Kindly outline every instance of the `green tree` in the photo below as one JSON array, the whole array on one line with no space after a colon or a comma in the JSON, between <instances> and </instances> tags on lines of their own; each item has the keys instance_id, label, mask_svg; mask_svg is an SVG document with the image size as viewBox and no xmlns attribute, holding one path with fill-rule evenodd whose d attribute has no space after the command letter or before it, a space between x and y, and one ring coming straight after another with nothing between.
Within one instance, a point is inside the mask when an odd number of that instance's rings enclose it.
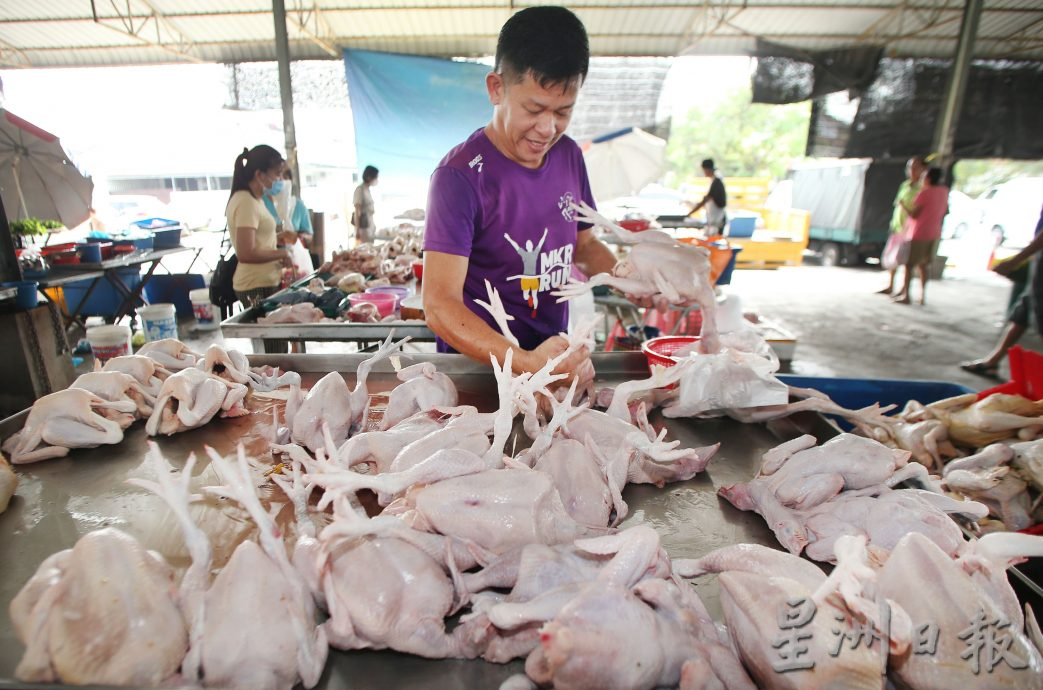
<instances>
[{"instance_id":1,"label":"green tree","mask_svg":"<svg viewBox=\"0 0 1043 690\"><path fill-rule=\"evenodd\" d=\"M669 182L673 187L703 177L700 161L712 157L724 176L739 176L783 178L792 160L803 157L806 145L811 103L772 105L751 103L751 88L747 85L728 94L713 107L691 109L683 121L673 121L667 148Z\"/></svg>"}]
</instances>

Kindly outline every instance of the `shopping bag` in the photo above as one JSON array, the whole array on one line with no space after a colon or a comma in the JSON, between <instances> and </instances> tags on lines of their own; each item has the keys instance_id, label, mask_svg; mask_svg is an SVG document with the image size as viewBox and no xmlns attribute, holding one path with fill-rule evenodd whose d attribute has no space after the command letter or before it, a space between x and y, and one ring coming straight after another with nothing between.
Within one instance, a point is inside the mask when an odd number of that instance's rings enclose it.
<instances>
[{"instance_id":1,"label":"shopping bag","mask_svg":"<svg viewBox=\"0 0 1043 690\"><path fill-rule=\"evenodd\" d=\"M881 256L881 265L886 270L892 270L898 266L903 265L908 261L909 253L909 243L905 238L903 233L892 233L889 237Z\"/></svg>"}]
</instances>

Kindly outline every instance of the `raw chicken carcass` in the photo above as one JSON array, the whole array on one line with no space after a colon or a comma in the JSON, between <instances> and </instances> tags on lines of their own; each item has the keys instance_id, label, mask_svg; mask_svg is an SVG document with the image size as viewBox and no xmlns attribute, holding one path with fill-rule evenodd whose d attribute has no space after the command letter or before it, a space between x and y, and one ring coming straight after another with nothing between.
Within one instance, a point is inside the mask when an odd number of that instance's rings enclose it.
<instances>
[{"instance_id":1,"label":"raw chicken carcass","mask_svg":"<svg viewBox=\"0 0 1043 690\"><path fill-rule=\"evenodd\" d=\"M871 585L872 573L864 563L839 558L843 548L859 542L838 541L838 565L829 579L813 565L797 557L762 546L747 544L725 547L694 561L674 561L675 572L684 578L718 572L721 602L728 630L748 671L762 690L832 690L836 688L878 690L882 687L882 648L879 642L870 647L863 643L853 649L846 645L837 656L830 652L837 638L836 629L852 629L856 615L879 634L880 617L876 603L862 590ZM891 605L890 644L894 651L908 648L909 621L899 607Z\"/></svg>"},{"instance_id":2,"label":"raw chicken carcass","mask_svg":"<svg viewBox=\"0 0 1043 690\"><path fill-rule=\"evenodd\" d=\"M175 434L205 425L219 413L226 417L240 416L248 413L241 405L248 392L247 387L236 383L232 383L208 374L197 368L188 367L172 375L165 380L152 415L146 423L146 431L150 436Z\"/></svg>"},{"instance_id":3,"label":"raw chicken carcass","mask_svg":"<svg viewBox=\"0 0 1043 690\"><path fill-rule=\"evenodd\" d=\"M157 555L144 549L134 538L112 527L87 533L71 548L47 558L9 605L14 630L27 649L14 673L21 681L87 685L156 687L173 681L188 647L187 629L177 603L173 570Z\"/></svg>"},{"instance_id":4,"label":"raw chicken carcass","mask_svg":"<svg viewBox=\"0 0 1043 690\"><path fill-rule=\"evenodd\" d=\"M257 319L257 323L268 324L317 323L325 319L325 314L311 302L302 302L297 304L281 306L265 316Z\"/></svg>"},{"instance_id":5,"label":"raw chicken carcass","mask_svg":"<svg viewBox=\"0 0 1043 690\"><path fill-rule=\"evenodd\" d=\"M442 428L445 423L439 420L444 416L437 412L425 412L414 415L383 431L362 432L347 439L340 447L335 458L342 466L348 468L367 463L374 467L377 473L388 471L393 461L406 446Z\"/></svg>"},{"instance_id":6,"label":"raw chicken carcass","mask_svg":"<svg viewBox=\"0 0 1043 690\"><path fill-rule=\"evenodd\" d=\"M426 412L437 407L456 407L458 400L457 389L449 377L437 371L433 363L420 363L400 370L397 374L398 379L402 382L391 391L388 403L381 426L381 430L386 430L419 412Z\"/></svg>"},{"instance_id":7,"label":"raw chicken carcass","mask_svg":"<svg viewBox=\"0 0 1043 690\"><path fill-rule=\"evenodd\" d=\"M1021 396L995 393L980 400L973 393L936 402L926 406L925 413L944 422L948 428L948 436L955 443L977 448L1015 436L1019 430L1043 427L1043 400L1033 402Z\"/></svg>"},{"instance_id":8,"label":"raw chicken carcass","mask_svg":"<svg viewBox=\"0 0 1043 690\"><path fill-rule=\"evenodd\" d=\"M569 517L549 475L524 468L486 471L448 479L414 489L405 496L403 501L394 503L385 510L391 514L402 514L414 527L472 542L498 555L529 543L555 544L608 531L581 525Z\"/></svg>"},{"instance_id":9,"label":"raw chicken carcass","mask_svg":"<svg viewBox=\"0 0 1043 690\"><path fill-rule=\"evenodd\" d=\"M317 613L311 593L303 577L290 561L279 529L258 499L244 449L239 445L236 460L222 458L210 449L211 462L224 483L221 487L206 487L209 493L234 500L245 508L258 527L259 542L245 541L238 546L225 566L216 576L206 595L201 660L205 685L250 690L289 690L300 682L307 688L313 687L321 677L328 651L325 630L316 624Z\"/></svg>"},{"instance_id":10,"label":"raw chicken carcass","mask_svg":"<svg viewBox=\"0 0 1043 690\"><path fill-rule=\"evenodd\" d=\"M113 371L125 373L132 376L155 397L159 392L163 380L169 376L170 372L152 358L140 355L125 355L110 359L102 366L95 360L95 369L106 372Z\"/></svg>"},{"instance_id":11,"label":"raw chicken carcass","mask_svg":"<svg viewBox=\"0 0 1043 690\"><path fill-rule=\"evenodd\" d=\"M392 649L429 658L474 658L479 653L466 628L459 626L451 633L446 633L445 618L454 612L463 600L458 574L445 546L439 556L434 556L417 543L406 526L399 521L385 518L372 521L344 506L337 510L334 522L321 532L320 581L329 614L323 628L331 645L339 649Z\"/></svg>"},{"instance_id":12,"label":"raw chicken carcass","mask_svg":"<svg viewBox=\"0 0 1043 690\"><path fill-rule=\"evenodd\" d=\"M359 365L356 374L357 384L353 391L349 390L343 376L338 372L331 372L317 382L304 399L299 408L291 414L287 408L287 422L292 431L292 440L314 452L325 447L322 429L323 424L328 425L330 433L337 444L343 443L358 427L368 406L369 401L367 383L368 376L373 366L398 350L410 339L406 338L392 343L393 331L374 355Z\"/></svg>"},{"instance_id":13,"label":"raw chicken carcass","mask_svg":"<svg viewBox=\"0 0 1043 690\"><path fill-rule=\"evenodd\" d=\"M1043 556L1043 538L1021 535L991 534L974 543L963 558L954 560L921 534L912 533L901 540L879 572L878 587L883 595L899 604L922 630L919 634L921 641L935 640L930 653L915 653L914 649L890 657L889 666L895 679L910 690L992 690L998 688L1024 690L1040 688L1043 677L1043 657L1023 630L1023 620L1016 597L1006 579L1005 570L1018 556Z\"/></svg>"},{"instance_id":14,"label":"raw chicken carcass","mask_svg":"<svg viewBox=\"0 0 1043 690\"><path fill-rule=\"evenodd\" d=\"M632 296L652 298L658 306L698 304L703 314L700 348L701 352L716 353L720 347L716 323L716 296L710 280L709 251L701 247L679 243L655 233L632 233L611 222L584 203L573 207L580 221L603 226L613 231L622 242L631 246L629 254L615 266L611 274L603 273L594 275L586 282L571 282L553 294L563 301L584 293L600 285L607 285Z\"/></svg>"},{"instance_id":15,"label":"raw chicken carcass","mask_svg":"<svg viewBox=\"0 0 1043 690\"><path fill-rule=\"evenodd\" d=\"M133 414L137 408L135 402L129 401L109 402L86 390L71 388L47 395L37 400L29 412L23 429L6 440L3 445L3 451L8 453L13 464L23 464L51 458L64 457L71 448L96 447L100 445L120 443L124 437L121 425L103 415L111 413Z\"/></svg>"},{"instance_id":16,"label":"raw chicken carcass","mask_svg":"<svg viewBox=\"0 0 1043 690\"><path fill-rule=\"evenodd\" d=\"M562 428L566 437L585 443L588 436L595 446L611 454L623 453L627 460L626 481L630 483L649 483L661 486L669 482L688 480L703 470L718 449L719 444L700 448L678 448L679 441L663 442L665 429L658 436L647 422L642 407L637 414L640 424L638 428L628 421L596 410L585 409L567 421Z\"/></svg>"},{"instance_id":17,"label":"raw chicken carcass","mask_svg":"<svg viewBox=\"0 0 1043 690\"><path fill-rule=\"evenodd\" d=\"M965 485L957 491L976 501L988 506L990 513L1001 520L1008 531L1019 531L1032 526L1033 520L1031 515L1032 501L1027 491L1028 485L1024 480L1012 474L1006 474L990 487L987 481L977 488L971 488Z\"/></svg>"},{"instance_id":18,"label":"raw chicken carcass","mask_svg":"<svg viewBox=\"0 0 1043 690\"><path fill-rule=\"evenodd\" d=\"M251 368L246 355L237 350L231 349L227 350L216 344L211 344L204 357L197 366L206 373L229 382L245 385L256 391L270 391L283 386L300 386L301 380L297 372L286 372L280 375L279 368L261 367L255 370Z\"/></svg>"},{"instance_id":19,"label":"raw chicken carcass","mask_svg":"<svg viewBox=\"0 0 1043 690\"><path fill-rule=\"evenodd\" d=\"M19 481L17 476L13 471L6 458L0 452L0 513L3 513L7 508L11 499L16 491Z\"/></svg>"},{"instance_id":20,"label":"raw chicken carcass","mask_svg":"<svg viewBox=\"0 0 1043 690\"><path fill-rule=\"evenodd\" d=\"M183 343L176 339L169 338L146 343L138 351L138 355L149 357L170 372L175 372L190 367L194 367L203 356L191 350Z\"/></svg>"},{"instance_id":21,"label":"raw chicken carcass","mask_svg":"<svg viewBox=\"0 0 1043 690\"><path fill-rule=\"evenodd\" d=\"M131 375L116 371L98 371L80 375L69 387L86 390L109 402L130 401L136 405L136 416L117 413L123 418L109 417L121 424L124 429L137 418L147 419L152 413L156 400L155 395L146 388ZM125 417L129 416L129 422Z\"/></svg>"}]
</instances>

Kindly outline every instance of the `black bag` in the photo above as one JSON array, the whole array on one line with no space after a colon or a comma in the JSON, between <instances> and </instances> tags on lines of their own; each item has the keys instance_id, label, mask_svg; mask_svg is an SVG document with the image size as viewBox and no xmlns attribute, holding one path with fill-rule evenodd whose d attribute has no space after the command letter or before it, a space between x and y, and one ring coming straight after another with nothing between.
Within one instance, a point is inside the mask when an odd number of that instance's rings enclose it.
<instances>
[{"instance_id":1,"label":"black bag","mask_svg":"<svg viewBox=\"0 0 1043 690\"><path fill-rule=\"evenodd\" d=\"M209 290L210 302L223 310L232 308L238 300L233 285L233 281L238 263L238 259L232 251L231 242L217 263L212 275Z\"/></svg>"}]
</instances>

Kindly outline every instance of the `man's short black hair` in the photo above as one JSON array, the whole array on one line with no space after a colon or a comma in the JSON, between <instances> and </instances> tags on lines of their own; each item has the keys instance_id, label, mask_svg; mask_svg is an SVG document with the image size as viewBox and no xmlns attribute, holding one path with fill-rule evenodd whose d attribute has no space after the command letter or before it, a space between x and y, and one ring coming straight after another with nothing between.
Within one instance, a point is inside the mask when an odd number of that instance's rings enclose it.
<instances>
[{"instance_id":1,"label":"man's short black hair","mask_svg":"<svg viewBox=\"0 0 1043 690\"><path fill-rule=\"evenodd\" d=\"M708 170L716 170L715 164L713 158L703 159L701 166L702 168Z\"/></svg>"},{"instance_id":2,"label":"man's short black hair","mask_svg":"<svg viewBox=\"0 0 1043 690\"><path fill-rule=\"evenodd\" d=\"M512 82L521 81L527 73L544 89L556 85L567 86L573 83L582 83L588 72L590 51L586 30L577 16L566 8L555 6L534 6L517 12L501 28L496 49L494 70Z\"/></svg>"},{"instance_id":3,"label":"man's short black hair","mask_svg":"<svg viewBox=\"0 0 1043 690\"><path fill-rule=\"evenodd\" d=\"M374 180L378 177L379 171L377 168L371 165L367 165L363 172L362 178L363 182L370 182Z\"/></svg>"},{"instance_id":4,"label":"man's short black hair","mask_svg":"<svg viewBox=\"0 0 1043 690\"><path fill-rule=\"evenodd\" d=\"M927 171L926 176L931 185L935 186L940 184L942 177L942 169L938 167L932 167Z\"/></svg>"}]
</instances>

